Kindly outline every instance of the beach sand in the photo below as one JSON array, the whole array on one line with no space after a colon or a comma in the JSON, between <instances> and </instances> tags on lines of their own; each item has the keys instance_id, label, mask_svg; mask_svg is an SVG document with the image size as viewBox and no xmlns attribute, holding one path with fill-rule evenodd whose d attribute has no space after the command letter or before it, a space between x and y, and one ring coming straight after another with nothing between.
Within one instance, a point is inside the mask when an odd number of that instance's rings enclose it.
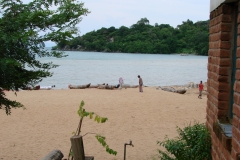
<instances>
[{"instance_id":1,"label":"beach sand","mask_svg":"<svg viewBox=\"0 0 240 160\"><path fill-rule=\"evenodd\" d=\"M87 117L83 121L82 132L85 151L85 155L94 156L94 160L122 160L124 156L124 143L129 143L130 139L135 147L127 146L126 151L126 159L131 160L148 160L157 157L159 147L156 142L163 140L167 134L169 138L173 138L177 136L176 126L183 127L195 121L205 124L206 118L207 97L205 91L202 99L198 99L198 89L189 89L185 94L181 94L155 89L158 87L143 87L144 92L140 93L137 88L131 88L119 90L86 89L44 90L22 91L18 92L16 97L12 91L6 92L8 98L18 101L25 105L26 110L21 109L12 109L12 114L8 117L2 109L0 113L1 128L0 143L0 160L37 160L43 158L50 152L55 149L59 149L64 154L64 158L68 157L69 150L71 145L70 138L77 128L79 120L77 112L80 102L84 99L86 111L92 111L100 116L109 118L105 124L97 123ZM116 156L108 154L102 146L97 141L94 134L89 133L96 133L106 137L106 142L110 147L118 152Z\"/></svg>"}]
</instances>

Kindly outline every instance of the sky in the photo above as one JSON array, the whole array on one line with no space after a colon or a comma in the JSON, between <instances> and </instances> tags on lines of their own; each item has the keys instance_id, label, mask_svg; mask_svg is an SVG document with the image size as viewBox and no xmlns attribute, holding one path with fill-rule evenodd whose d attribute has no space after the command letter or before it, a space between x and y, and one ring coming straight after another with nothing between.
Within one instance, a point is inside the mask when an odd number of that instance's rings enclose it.
<instances>
[{"instance_id":1,"label":"sky","mask_svg":"<svg viewBox=\"0 0 240 160\"><path fill-rule=\"evenodd\" d=\"M82 20L77 26L80 31L80 36L92 31L100 29L103 27L108 28L112 26L116 28L123 26L129 27L134 24L142 18L147 18L152 26L156 23L161 24L168 24L174 28L181 24L184 21L190 20L194 22L200 21L204 21L209 19L210 9L210 0L87 0L85 1L80 1L84 3L84 8L88 8L90 12L87 16L83 16ZM48 47L55 46L55 43L51 42L47 42L46 45Z\"/></svg>"}]
</instances>

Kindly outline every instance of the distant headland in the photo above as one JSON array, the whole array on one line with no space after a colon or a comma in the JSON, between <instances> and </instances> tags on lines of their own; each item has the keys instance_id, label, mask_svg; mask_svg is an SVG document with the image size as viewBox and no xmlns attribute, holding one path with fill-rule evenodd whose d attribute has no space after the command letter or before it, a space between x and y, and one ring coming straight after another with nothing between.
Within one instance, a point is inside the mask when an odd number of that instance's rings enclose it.
<instances>
[{"instance_id":1,"label":"distant headland","mask_svg":"<svg viewBox=\"0 0 240 160\"><path fill-rule=\"evenodd\" d=\"M52 50L75 51L107 52L116 53L140 53L163 54L181 53L183 54L208 55L208 32L209 20L203 21L199 21L194 24L191 20L183 21L183 23L174 28L168 24L159 24L157 23L153 26L149 24L149 20L146 18L141 18L137 23L128 28L129 27L122 26L119 28L112 27L108 28L102 28L96 31L95 30L87 33L84 35L76 37L70 40L65 40L57 44L57 46L52 47Z\"/></svg>"}]
</instances>

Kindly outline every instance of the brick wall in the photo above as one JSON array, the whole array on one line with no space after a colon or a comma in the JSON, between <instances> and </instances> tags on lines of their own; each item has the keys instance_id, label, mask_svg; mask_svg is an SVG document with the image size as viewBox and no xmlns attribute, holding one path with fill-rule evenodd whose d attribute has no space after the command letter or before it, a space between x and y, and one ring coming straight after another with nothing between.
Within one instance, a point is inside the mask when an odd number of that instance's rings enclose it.
<instances>
[{"instance_id":1,"label":"brick wall","mask_svg":"<svg viewBox=\"0 0 240 160\"><path fill-rule=\"evenodd\" d=\"M234 86L234 97L233 116L233 127L232 132L233 136L232 141L232 157L235 159L237 159L237 157L240 153L240 2L238 2L238 15L237 22L238 26L237 30L238 34L237 39L237 46L236 71L236 77L235 75L236 80ZM240 157L239 158L240 160Z\"/></svg>"},{"instance_id":2,"label":"brick wall","mask_svg":"<svg viewBox=\"0 0 240 160\"><path fill-rule=\"evenodd\" d=\"M223 4L214 10L210 14L209 42L208 65L208 79L207 83L208 87L208 91L207 110L206 108L207 116L206 115L207 120L206 125L211 133L212 141L212 156L213 160L217 160L221 159L225 160L238 159L237 157L240 152L240 2L234 3ZM227 120L231 97L231 83L232 61L235 46L237 51L236 56L237 56L236 63L236 71L235 75L236 80L234 84L234 103L233 108L232 131L232 138L228 138L220 131L216 125L216 121L223 119ZM234 45L234 27L236 26L234 20L234 10L238 4L237 31L237 45Z\"/></svg>"}]
</instances>

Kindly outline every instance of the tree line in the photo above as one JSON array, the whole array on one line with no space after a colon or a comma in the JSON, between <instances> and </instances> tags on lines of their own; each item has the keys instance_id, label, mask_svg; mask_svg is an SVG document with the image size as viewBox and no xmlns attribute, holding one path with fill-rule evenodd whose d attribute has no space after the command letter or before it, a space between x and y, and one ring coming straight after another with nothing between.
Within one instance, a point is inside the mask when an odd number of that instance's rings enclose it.
<instances>
[{"instance_id":1,"label":"tree line","mask_svg":"<svg viewBox=\"0 0 240 160\"><path fill-rule=\"evenodd\" d=\"M112 52L135 53L143 53L162 54L181 53L201 55L208 55L209 27L209 20L203 21L199 21L194 24L192 20L183 21L181 25L179 25L175 28L167 24L161 24L155 23L154 26L149 24L149 20L146 18L142 18L136 23L129 27L122 26L119 28L112 27L108 28L102 28L96 31L95 30L87 33L84 35L76 37L70 40L64 40L60 42L54 47L51 49L66 50L96 51L99 52Z\"/></svg>"}]
</instances>

